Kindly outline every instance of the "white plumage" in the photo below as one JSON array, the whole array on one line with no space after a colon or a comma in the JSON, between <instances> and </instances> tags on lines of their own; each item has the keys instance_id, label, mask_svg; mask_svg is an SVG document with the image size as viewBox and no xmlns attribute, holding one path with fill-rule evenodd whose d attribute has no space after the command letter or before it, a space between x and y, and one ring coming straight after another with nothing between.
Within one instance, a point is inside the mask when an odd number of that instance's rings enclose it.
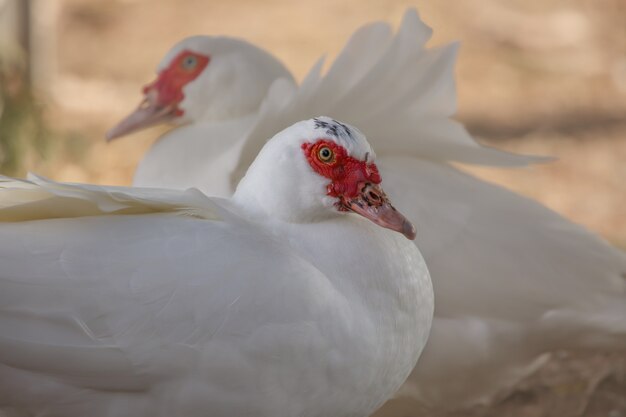
<instances>
[{"instance_id":1,"label":"white plumage","mask_svg":"<svg viewBox=\"0 0 626 417\"><path fill-rule=\"evenodd\" d=\"M559 349L613 349L626 347L626 257L596 236L533 201L452 168L450 162L497 166L520 166L543 159L516 155L478 145L459 123L450 118L457 111L453 75L456 45L427 50L423 47L431 33L414 11L408 11L395 36L384 22L367 25L356 32L325 75L321 75L322 61L318 62L298 87L277 61L271 67L277 69L272 83L265 77L257 82L268 91L263 102L254 112L244 111L237 117L188 117L201 114L214 115L216 107L234 114L239 106L248 109L259 100L234 91L222 96L204 94L211 72L236 55L250 71L243 77L246 84L255 79L255 59L237 46L244 41L229 40L229 53L214 52L214 45L224 38L194 38L193 46L182 40L169 56L188 48L211 56L211 63L199 77L182 88L186 98L178 105L187 115L172 120L185 125L162 136L139 165L135 178L135 185L183 188L194 186L210 194L229 196L268 135L301 118L323 113L358 126L377 148L379 165L389 194L417 223L417 242L429 266L435 287L436 309L432 334L420 362L401 391L399 401L415 412L420 406L447 409L488 401L537 367L544 353ZM383 408L378 415L393 415L395 409ZM266 68L270 58L265 57L259 67ZM166 57L160 68L169 65Z\"/></svg>"},{"instance_id":2,"label":"white plumage","mask_svg":"<svg viewBox=\"0 0 626 417\"><path fill-rule=\"evenodd\" d=\"M433 311L432 286L423 260L414 244L399 234L381 228L353 214L340 213L328 200L325 180L310 168L300 144L320 136L312 121L304 121L272 138L258 157L232 199L209 198L196 190L174 191L60 184L37 178L26 181L2 179L0 191L0 412L52 417L293 416L367 416L393 394L405 380L426 342ZM372 150L362 136L355 134L352 144L324 134L357 158ZM307 203L300 199L292 204L292 194L310 193Z\"/></svg>"}]
</instances>

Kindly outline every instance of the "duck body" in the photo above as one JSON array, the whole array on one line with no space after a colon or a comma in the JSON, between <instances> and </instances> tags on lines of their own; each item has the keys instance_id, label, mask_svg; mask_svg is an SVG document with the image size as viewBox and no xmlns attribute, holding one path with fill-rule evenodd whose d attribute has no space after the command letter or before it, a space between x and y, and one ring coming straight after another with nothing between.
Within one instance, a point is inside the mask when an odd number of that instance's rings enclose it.
<instances>
[{"instance_id":1,"label":"duck body","mask_svg":"<svg viewBox=\"0 0 626 417\"><path fill-rule=\"evenodd\" d=\"M29 181L4 180L0 187L0 325L0 410L18 415L115 417L120 416L368 416L401 387L425 345L433 313L432 285L422 257L412 241L352 214L340 213L327 203L325 180L317 178L304 157L286 159L280 169L297 166L288 178L315 177L308 181L295 180L273 189L258 176L277 169L272 162L279 154L267 152L245 178L266 190L255 196L244 186L231 200L208 198L196 190L180 191L62 184L39 179ZM293 184L315 195L285 216L258 212L259 207L292 206L278 196L294 192ZM295 220L305 206L317 214L311 221ZM291 149L301 153L300 136ZM278 152L287 140L283 137L273 149ZM254 198L258 207L248 206Z\"/></svg>"},{"instance_id":2,"label":"duck body","mask_svg":"<svg viewBox=\"0 0 626 417\"><path fill-rule=\"evenodd\" d=\"M381 155L377 158L381 174L385 178L387 192L402 211L420 220L416 243L421 250L433 278L436 306L432 332L419 362L396 399L380 410L375 416L401 416L409 410L428 413L433 409L443 410L478 404L488 404L545 363L549 352L566 349L619 351L626 349L626 282L622 274L626 269L626 256L595 235L536 202L497 185L487 183L448 165L406 157Z\"/></svg>"},{"instance_id":3,"label":"duck body","mask_svg":"<svg viewBox=\"0 0 626 417\"><path fill-rule=\"evenodd\" d=\"M220 197L231 197L234 191L232 181L229 174L235 169L234 163L237 159L244 144L245 136L239 132L250 130L255 118L251 116L231 121L187 125L179 127L172 132L182 140L171 141L166 133L149 150L136 169L133 181L133 186L160 188L185 189L190 187L202 189L208 195ZM190 176L197 179L206 178L212 178L209 185L202 181L192 182L188 181ZM206 165L206 155L213 155L211 163ZM184 146L189 152L179 152L180 146Z\"/></svg>"},{"instance_id":4,"label":"duck body","mask_svg":"<svg viewBox=\"0 0 626 417\"><path fill-rule=\"evenodd\" d=\"M431 291L424 278L428 275L415 246L393 236L378 242L360 237L359 226L327 225L335 233L340 233L346 249L354 242L362 249L384 250L391 257L401 251L410 261L403 266L381 261L369 264L364 257L309 243L290 226L290 247L246 222L228 224L165 215L88 217L79 219L44 220L2 225L0 232L4 242L12 242L11 248L2 247L2 319L0 388L0 405L50 416L205 416L219 416L368 415L400 386L417 359L427 333L415 332L418 319L427 319L433 305L419 301ZM362 267L364 281L352 286L342 284L338 274L334 283L323 271L351 269L351 264ZM301 255L313 247L327 260L322 270ZM376 288L365 279L374 272L390 278ZM234 256L224 256L228 247ZM367 312L372 303L378 308ZM24 258L25 247L31 256Z\"/></svg>"}]
</instances>

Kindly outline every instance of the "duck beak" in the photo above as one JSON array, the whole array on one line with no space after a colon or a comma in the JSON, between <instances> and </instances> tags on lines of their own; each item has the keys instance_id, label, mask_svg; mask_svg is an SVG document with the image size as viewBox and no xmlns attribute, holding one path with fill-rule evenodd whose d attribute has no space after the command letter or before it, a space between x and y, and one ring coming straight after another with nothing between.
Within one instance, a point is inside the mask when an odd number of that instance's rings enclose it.
<instances>
[{"instance_id":1,"label":"duck beak","mask_svg":"<svg viewBox=\"0 0 626 417\"><path fill-rule=\"evenodd\" d=\"M146 90L144 98L135 111L134 111L106 133L105 137L108 142L136 131L162 123L168 122L175 118L177 114L177 108L176 103L165 105L159 104L158 95L156 89L151 88Z\"/></svg>"},{"instance_id":2,"label":"duck beak","mask_svg":"<svg viewBox=\"0 0 626 417\"><path fill-rule=\"evenodd\" d=\"M366 218L380 226L403 234L408 239L413 241L416 237L416 230L413 224L392 206L388 198L380 186L372 183L363 183L358 186L360 191L357 196L351 199L343 197L341 199L340 205L342 209L354 212Z\"/></svg>"}]
</instances>

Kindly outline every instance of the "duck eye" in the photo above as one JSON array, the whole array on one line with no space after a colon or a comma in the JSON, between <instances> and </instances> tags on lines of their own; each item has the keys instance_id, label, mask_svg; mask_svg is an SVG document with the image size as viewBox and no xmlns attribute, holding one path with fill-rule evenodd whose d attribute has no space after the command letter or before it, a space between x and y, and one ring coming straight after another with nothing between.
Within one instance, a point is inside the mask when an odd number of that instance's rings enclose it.
<instances>
[{"instance_id":1,"label":"duck eye","mask_svg":"<svg viewBox=\"0 0 626 417\"><path fill-rule=\"evenodd\" d=\"M196 67L197 63L197 59L196 57L192 55L188 55L183 59L182 63L182 67L187 70L192 70Z\"/></svg>"},{"instance_id":2,"label":"duck eye","mask_svg":"<svg viewBox=\"0 0 626 417\"><path fill-rule=\"evenodd\" d=\"M325 163L329 163L333 161L334 157L334 153L329 147L325 146L322 146L318 151L318 159L323 162Z\"/></svg>"}]
</instances>

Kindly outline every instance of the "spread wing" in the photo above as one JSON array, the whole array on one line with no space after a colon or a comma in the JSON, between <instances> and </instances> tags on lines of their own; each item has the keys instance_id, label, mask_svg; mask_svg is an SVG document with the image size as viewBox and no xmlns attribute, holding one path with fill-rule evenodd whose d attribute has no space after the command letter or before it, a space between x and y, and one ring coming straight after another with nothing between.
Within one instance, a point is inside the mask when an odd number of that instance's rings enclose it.
<instances>
[{"instance_id":1,"label":"spread wing","mask_svg":"<svg viewBox=\"0 0 626 417\"><path fill-rule=\"evenodd\" d=\"M367 137L378 154L401 154L435 160L501 166L516 166L544 160L547 158L521 156L478 145L460 124L450 118L456 110L456 102L453 72L457 48L456 44L427 50L424 46L432 32L419 18L415 10L408 10L397 33L394 36L386 23L374 23L363 27L355 33L325 75L321 74L323 59L314 66L298 88L281 79L275 83L262 107L256 124L247 136L233 180L236 184L268 138L297 121L321 115L326 115L357 126Z\"/></svg>"}]
</instances>

